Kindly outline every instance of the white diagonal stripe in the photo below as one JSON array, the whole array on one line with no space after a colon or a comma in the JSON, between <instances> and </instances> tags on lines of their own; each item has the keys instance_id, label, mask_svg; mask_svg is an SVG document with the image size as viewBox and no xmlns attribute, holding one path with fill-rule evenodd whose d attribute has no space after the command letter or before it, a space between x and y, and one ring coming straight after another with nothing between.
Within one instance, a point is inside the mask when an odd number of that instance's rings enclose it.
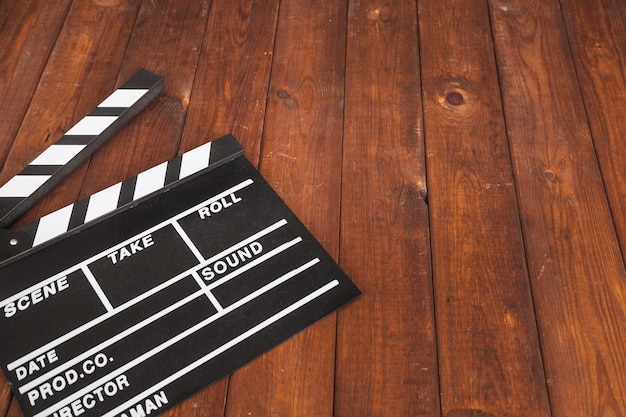
<instances>
[{"instance_id":1,"label":"white diagonal stripe","mask_svg":"<svg viewBox=\"0 0 626 417\"><path fill-rule=\"evenodd\" d=\"M136 200L161 188L162 188L165 182L165 178L167 169L167 162L165 162L138 174L133 199Z\"/></svg>"},{"instance_id":2,"label":"white diagonal stripe","mask_svg":"<svg viewBox=\"0 0 626 417\"><path fill-rule=\"evenodd\" d=\"M112 93L109 97L102 102L98 107L117 107L119 108L130 107L142 97L146 93L150 90L146 89L118 89Z\"/></svg>"},{"instance_id":3,"label":"white diagonal stripe","mask_svg":"<svg viewBox=\"0 0 626 417\"><path fill-rule=\"evenodd\" d=\"M68 229L70 220L74 205L69 205L65 207L49 214L41 218L39 222L33 243L33 247L53 238L67 231Z\"/></svg>"},{"instance_id":4,"label":"white diagonal stripe","mask_svg":"<svg viewBox=\"0 0 626 417\"><path fill-rule=\"evenodd\" d=\"M121 189L121 182L96 193L90 196L85 219L85 223L110 212L116 209Z\"/></svg>"},{"instance_id":5,"label":"white diagonal stripe","mask_svg":"<svg viewBox=\"0 0 626 417\"><path fill-rule=\"evenodd\" d=\"M81 151L84 149L85 145L61 145L53 144L39 155L36 159L28 165L57 165L61 166L66 164Z\"/></svg>"},{"instance_id":6,"label":"white diagonal stripe","mask_svg":"<svg viewBox=\"0 0 626 417\"><path fill-rule=\"evenodd\" d=\"M27 197L29 196L46 182L51 177L48 175L17 175L9 180L4 186L0 187L0 198L5 197Z\"/></svg>"},{"instance_id":7,"label":"white diagonal stripe","mask_svg":"<svg viewBox=\"0 0 626 417\"><path fill-rule=\"evenodd\" d=\"M209 166L211 142L208 143L184 153L182 157L179 179L181 179L193 174Z\"/></svg>"},{"instance_id":8,"label":"white diagonal stripe","mask_svg":"<svg viewBox=\"0 0 626 417\"><path fill-rule=\"evenodd\" d=\"M100 134L114 122L119 116L86 116L81 120L68 131L67 130L66 135L91 135L96 136Z\"/></svg>"}]
</instances>

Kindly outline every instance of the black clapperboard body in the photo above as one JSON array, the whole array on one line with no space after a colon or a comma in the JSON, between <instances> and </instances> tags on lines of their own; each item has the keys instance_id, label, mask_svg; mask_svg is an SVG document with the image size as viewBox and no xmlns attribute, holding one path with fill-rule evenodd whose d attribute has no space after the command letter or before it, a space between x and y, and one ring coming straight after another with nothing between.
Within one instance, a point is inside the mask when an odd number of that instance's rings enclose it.
<instances>
[{"instance_id":1,"label":"black clapperboard body","mask_svg":"<svg viewBox=\"0 0 626 417\"><path fill-rule=\"evenodd\" d=\"M155 416L238 368L358 296L359 291L244 156L242 146L231 136L225 136L185 153L15 231L2 230L1 240L3 261L0 266L0 362L26 417ZM5 226L54 185L65 172L77 165L162 90L162 79L144 69L0 189L0 202Z\"/></svg>"}]
</instances>

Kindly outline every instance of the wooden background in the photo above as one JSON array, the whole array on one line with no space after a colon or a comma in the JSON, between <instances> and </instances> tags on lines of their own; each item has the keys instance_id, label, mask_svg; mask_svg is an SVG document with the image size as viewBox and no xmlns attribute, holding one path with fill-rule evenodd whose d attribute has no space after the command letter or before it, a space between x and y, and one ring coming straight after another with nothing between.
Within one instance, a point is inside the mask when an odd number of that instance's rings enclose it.
<instances>
[{"instance_id":1,"label":"wooden background","mask_svg":"<svg viewBox=\"0 0 626 417\"><path fill-rule=\"evenodd\" d=\"M626 417L626 146L626 2L619 0L227 0L0 0L0 183L10 178L142 66L165 77L165 93L15 225L23 224L231 131L243 144L247 156L362 290L364 296L170 411L167 416L349 417L387 416L470 417L546 416L563 417ZM22 415L3 378L0 382L0 415L14 417Z\"/></svg>"}]
</instances>

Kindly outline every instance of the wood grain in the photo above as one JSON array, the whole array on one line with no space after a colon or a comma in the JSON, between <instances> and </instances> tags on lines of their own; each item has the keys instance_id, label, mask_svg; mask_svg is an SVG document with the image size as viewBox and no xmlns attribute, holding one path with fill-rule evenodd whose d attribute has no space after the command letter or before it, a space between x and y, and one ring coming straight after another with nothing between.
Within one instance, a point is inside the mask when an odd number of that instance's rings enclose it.
<instances>
[{"instance_id":1,"label":"wood grain","mask_svg":"<svg viewBox=\"0 0 626 417\"><path fill-rule=\"evenodd\" d=\"M343 116L346 2L339 0L304 2L297 0L281 1L273 62L266 120L263 132L261 173L334 258L338 256L342 130ZM335 316L331 315L246 366L231 376L226 416L331 416L333 412L333 396L335 353Z\"/></svg>"},{"instance_id":2,"label":"wood grain","mask_svg":"<svg viewBox=\"0 0 626 417\"><path fill-rule=\"evenodd\" d=\"M453 0L421 3L419 9L429 201L442 410L445 417L494 416L549 416L550 412L528 277L501 104L486 4L480 1Z\"/></svg>"},{"instance_id":3,"label":"wood grain","mask_svg":"<svg viewBox=\"0 0 626 417\"><path fill-rule=\"evenodd\" d=\"M591 129L594 145L601 169L603 182L609 199L613 220L621 245L623 256L626 252L626 200L624 196L626 189L626 152L623 145L623 134L626 130L626 108L620 104L626 99L626 75L624 71L626 64L626 20L614 18L621 15L626 17L626 8L622 13L616 1L587 1L569 0L561 2L567 26L569 43L573 54L577 78L582 90L586 115Z\"/></svg>"},{"instance_id":4,"label":"wood grain","mask_svg":"<svg viewBox=\"0 0 626 417\"><path fill-rule=\"evenodd\" d=\"M278 0L264 1L237 0L225 2L213 2L192 96L189 106L182 141L181 152L190 149L207 141L232 133L244 147L247 156L256 166L258 162L264 123L279 4Z\"/></svg>"},{"instance_id":5,"label":"wood grain","mask_svg":"<svg viewBox=\"0 0 626 417\"><path fill-rule=\"evenodd\" d=\"M12 394L10 388L6 379L3 373L0 377L0 415L5 416L8 411L12 398Z\"/></svg>"},{"instance_id":6,"label":"wood grain","mask_svg":"<svg viewBox=\"0 0 626 417\"><path fill-rule=\"evenodd\" d=\"M440 413L428 218L426 199L425 155L421 114L421 96L417 34L417 15L415 3L371 0L350 2L348 21L345 128L342 178L341 265L364 293L359 300L339 312L335 411L336 416L436 416Z\"/></svg>"},{"instance_id":7,"label":"wood grain","mask_svg":"<svg viewBox=\"0 0 626 417\"><path fill-rule=\"evenodd\" d=\"M28 2L7 0L0 3L0 31L3 37L0 47L0 112L3 116L0 120L0 161L3 163L9 152L48 58L71 2L70 0L51 2L43 0ZM37 29L45 25L46 31Z\"/></svg>"},{"instance_id":8,"label":"wood grain","mask_svg":"<svg viewBox=\"0 0 626 417\"><path fill-rule=\"evenodd\" d=\"M13 396L12 398L12 402L11 400L10 405L7 411L6 417L22 417L24 416L17 401Z\"/></svg>"},{"instance_id":9,"label":"wood grain","mask_svg":"<svg viewBox=\"0 0 626 417\"><path fill-rule=\"evenodd\" d=\"M63 135L68 129L99 104L101 100L112 92L139 7L139 1L131 1L112 7L79 1L72 4L62 29L57 38L41 79L35 92L5 164L0 174L0 183L4 183L9 178L17 173L47 147ZM86 162L54 190L30 210L19 224L23 224L75 201L84 178Z\"/></svg>"},{"instance_id":10,"label":"wood grain","mask_svg":"<svg viewBox=\"0 0 626 417\"><path fill-rule=\"evenodd\" d=\"M526 241L527 255L539 327L542 335L542 348L553 416L612 416L626 415L626 357L622 348L626 343L626 276L589 130L558 2L515 1L506 3L492 2L492 15L506 118L516 176L522 187L518 188L521 216Z\"/></svg>"}]
</instances>

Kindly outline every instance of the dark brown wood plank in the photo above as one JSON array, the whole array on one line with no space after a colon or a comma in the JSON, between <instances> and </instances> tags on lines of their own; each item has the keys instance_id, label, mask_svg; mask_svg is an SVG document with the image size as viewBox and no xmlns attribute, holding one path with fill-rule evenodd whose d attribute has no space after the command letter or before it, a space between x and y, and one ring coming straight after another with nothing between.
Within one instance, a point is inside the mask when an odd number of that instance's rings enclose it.
<instances>
[{"instance_id":1,"label":"dark brown wood plank","mask_svg":"<svg viewBox=\"0 0 626 417\"><path fill-rule=\"evenodd\" d=\"M14 398L16 397L12 397L12 401L10 401L10 405L7 411L6 417L23 417L23 414L21 410L18 401Z\"/></svg>"},{"instance_id":2,"label":"dark brown wood plank","mask_svg":"<svg viewBox=\"0 0 626 417\"><path fill-rule=\"evenodd\" d=\"M626 67L626 8L621 9L616 1L596 1L563 0L561 3L566 20L570 43L577 71L577 77L582 90L587 118L590 125L596 152L600 163L604 185L607 192L614 221L622 249L622 254L626 253L626 173L626 151L623 145L623 136L626 131L626 108L621 104L626 97L626 75L624 71Z\"/></svg>"},{"instance_id":3,"label":"dark brown wood plank","mask_svg":"<svg viewBox=\"0 0 626 417\"><path fill-rule=\"evenodd\" d=\"M362 297L339 313L335 412L336 416L440 416L439 393L430 251L423 135L416 6L414 1L389 2L374 0L350 1L348 20L345 128L342 185L341 228L341 265L363 292Z\"/></svg>"},{"instance_id":4,"label":"dark brown wood plank","mask_svg":"<svg viewBox=\"0 0 626 417\"><path fill-rule=\"evenodd\" d=\"M223 417L224 413L228 380L229 379L225 378L207 389L200 391L182 403L161 415L165 417Z\"/></svg>"},{"instance_id":5,"label":"dark brown wood plank","mask_svg":"<svg viewBox=\"0 0 626 417\"><path fill-rule=\"evenodd\" d=\"M266 120L263 133L261 173L334 258L338 255L343 107L343 88L347 2L340 0L305 2L298 0L281 1ZM335 315L331 315L246 366L231 376L226 415L289 416L332 416L335 355Z\"/></svg>"},{"instance_id":6,"label":"dark brown wood plank","mask_svg":"<svg viewBox=\"0 0 626 417\"><path fill-rule=\"evenodd\" d=\"M254 2L246 0L235 0L226 2L215 1L212 6L192 96L190 101L180 150L185 151L213 139L232 133L244 147L247 157L256 165L258 161L264 121L279 4L277 0Z\"/></svg>"},{"instance_id":7,"label":"dark brown wood plank","mask_svg":"<svg viewBox=\"0 0 626 417\"><path fill-rule=\"evenodd\" d=\"M0 3L0 75L0 115L0 161L4 161L9 152L48 58L68 10L71 0L64 0L57 2L51 2L43 0L28 2L7 0ZM37 29L46 26L46 31Z\"/></svg>"},{"instance_id":8,"label":"dark brown wood plank","mask_svg":"<svg viewBox=\"0 0 626 417\"><path fill-rule=\"evenodd\" d=\"M521 1L492 3L492 16L508 132L517 180L521 217L526 239L527 256L539 326L542 337L542 348L553 416L591 416L626 415L626 355L623 348L626 344L626 276L584 110L558 1Z\"/></svg>"},{"instance_id":9,"label":"dark brown wood plank","mask_svg":"<svg viewBox=\"0 0 626 417\"><path fill-rule=\"evenodd\" d=\"M15 144L12 148L0 175L0 183L4 183L9 178L17 173L42 151L59 138L74 124L93 109L101 100L113 91L118 72L139 7L139 1L134 0L113 5L85 2L75 2L70 9L64 25L59 35L15 140ZM74 201L80 189L87 164L83 164L58 187L47 196L26 215L21 223L30 221ZM54 32L46 36L56 36Z\"/></svg>"},{"instance_id":10,"label":"dark brown wood plank","mask_svg":"<svg viewBox=\"0 0 626 417\"><path fill-rule=\"evenodd\" d=\"M258 162L264 118L278 12L278 1L251 2L246 0L224 2L213 2L210 13L191 96L183 103L187 111L180 149L180 153L228 133L233 133L244 147L247 156L254 164ZM205 417L213 416L220 417L224 415L229 383L229 378L224 378L170 412L172 416L182 416L195 415Z\"/></svg>"},{"instance_id":11,"label":"dark brown wood plank","mask_svg":"<svg viewBox=\"0 0 626 417\"><path fill-rule=\"evenodd\" d=\"M9 386L4 375L0 373L0 416L4 416L7 415L10 404L12 398L12 394Z\"/></svg>"},{"instance_id":12,"label":"dark brown wood plank","mask_svg":"<svg viewBox=\"0 0 626 417\"><path fill-rule=\"evenodd\" d=\"M449 0L419 3L420 34L430 217L442 410L443 415L451 417L490 416L549 416L550 412L528 277L524 256L524 248L502 112L487 5L484 1Z\"/></svg>"}]
</instances>

